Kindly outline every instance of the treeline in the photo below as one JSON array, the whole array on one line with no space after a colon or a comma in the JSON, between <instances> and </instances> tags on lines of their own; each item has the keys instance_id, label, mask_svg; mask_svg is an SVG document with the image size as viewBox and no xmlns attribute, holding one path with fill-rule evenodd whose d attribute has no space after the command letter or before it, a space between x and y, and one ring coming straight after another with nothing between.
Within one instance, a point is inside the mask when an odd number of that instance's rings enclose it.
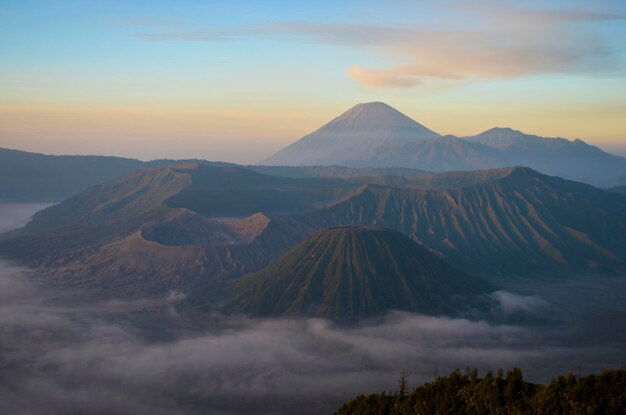
<instances>
[{"instance_id":1,"label":"treeline","mask_svg":"<svg viewBox=\"0 0 626 415\"><path fill-rule=\"evenodd\" d=\"M626 368L606 371L600 374L577 377L572 374L555 378L547 385L535 384L524 381L521 370L516 368L503 373L501 369L496 375L489 371L481 379L476 369L463 373L458 370L409 391L406 390L406 377L402 374L399 387L396 392L360 396L342 406L335 414L340 415L352 414L367 415L469 414L544 414L548 415L599 414L626 414Z\"/></svg>"}]
</instances>

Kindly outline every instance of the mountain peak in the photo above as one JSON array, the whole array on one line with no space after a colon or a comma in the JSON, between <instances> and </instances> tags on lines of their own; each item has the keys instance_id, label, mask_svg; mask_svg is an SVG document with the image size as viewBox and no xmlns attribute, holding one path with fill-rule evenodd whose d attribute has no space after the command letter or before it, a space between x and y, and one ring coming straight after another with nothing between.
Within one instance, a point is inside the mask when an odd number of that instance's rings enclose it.
<instances>
[{"instance_id":1,"label":"mountain peak","mask_svg":"<svg viewBox=\"0 0 626 415\"><path fill-rule=\"evenodd\" d=\"M228 312L241 312L257 316L305 315L344 320L356 320L396 309L431 314L452 312L465 305L475 296L493 290L491 284L457 270L434 255L416 242L398 232L381 228L361 226L340 226L319 230L280 258L265 269L235 283L231 299L224 308Z\"/></svg>"},{"instance_id":2,"label":"mountain peak","mask_svg":"<svg viewBox=\"0 0 626 415\"><path fill-rule=\"evenodd\" d=\"M518 136L523 136L528 135L521 131L517 130L507 127L494 127L478 135L481 135L479 136L490 135L497 135Z\"/></svg>"},{"instance_id":3,"label":"mountain peak","mask_svg":"<svg viewBox=\"0 0 626 415\"><path fill-rule=\"evenodd\" d=\"M316 131L295 142L262 162L262 164L279 165L325 165L342 164L348 160L356 160L371 157L382 146L395 145L438 137L437 133L425 127L387 104L380 102L370 102L357 104L329 122Z\"/></svg>"},{"instance_id":4,"label":"mountain peak","mask_svg":"<svg viewBox=\"0 0 626 415\"><path fill-rule=\"evenodd\" d=\"M385 132L391 130L416 130L413 138L417 138L425 133L430 136L438 135L431 131L394 108L383 102L370 102L357 104L324 126L319 131L340 131L344 133L354 131L367 133L378 132Z\"/></svg>"},{"instance_id":5,"label":"mountain peak","mask_svg":"<svg viewBox=\"0 0 626 415\"><path fill-rule=\"evenodd\" d=\"M360 103L355 105L348 110L344 112L344 114L353 113L380 113L389 112L402 114L394 108L387 104L383 102L377 101L372 102Z\"/></svg>"}]
</instances>

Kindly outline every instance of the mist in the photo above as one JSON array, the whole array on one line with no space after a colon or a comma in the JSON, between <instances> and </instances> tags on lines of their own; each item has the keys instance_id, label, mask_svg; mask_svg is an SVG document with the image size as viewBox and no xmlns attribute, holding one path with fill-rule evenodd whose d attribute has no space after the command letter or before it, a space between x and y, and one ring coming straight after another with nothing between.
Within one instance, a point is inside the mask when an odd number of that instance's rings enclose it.
<instances>
[{"instance_id":1,"label":"mist","mask_svg":"<svg viewBox=\"0 0 626 415\"><path fill-rule=\"evenodd\" d=\"M36 212L45 208L51 205L50 203L4 203L0 202L0 234L24 226Z\"/></svg>"},{"instance_id":2,"label":"mist","mask_svg":"<svg viewBox=\"0 0 626 415\"><path fill-rule=\"evenodd\" d=\"M395 312L347 328L322 319L250 319L242 317L215 318L201 323L188 321L176 311L176 303L185 297L175 291L160 299L113 300L88 303L75 301L77 293L51 287L36 272L3 260L0 264L0 413L45 414L89 413L94 414L136 413L157 414L238 414L329 413L356 394L395 389L400 372L406 370L412 387L457 368L476 367L482 372L519 366L528 380L543 382L558 374L580 369L585 374L626 364L626 334L614 334L626 319L626 278L584 278L576 280L510 284L492 295L498 316L536 316L532 324L517 323L516 318L478 321Z\"/></svg>"}]
</instances>

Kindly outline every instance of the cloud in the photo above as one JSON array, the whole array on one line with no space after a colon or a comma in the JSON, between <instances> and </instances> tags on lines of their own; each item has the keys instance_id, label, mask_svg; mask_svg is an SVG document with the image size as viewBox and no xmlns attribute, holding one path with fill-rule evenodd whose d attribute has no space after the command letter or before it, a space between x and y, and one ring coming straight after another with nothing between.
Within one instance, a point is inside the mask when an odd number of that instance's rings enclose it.
<instances>
[{"instance_id":1,"label":"cloud","mask_svg":"<svg viewBox=\"0 0 626 415\"><path fill-rule=\"evenodd\" d=\"M363 43L359 44L354 40L359 38L353 26L347 37L341 27L330 28L321 26L318 31L310 28L310 35L324 42L332 38L338 44L363 47L380 52L391 61L401 61L385 69L369 69L358 66L348 71L348 75L363 85L369 87L409 87L439 80L453 80L508 79L542 74L561 73L589 74L596 73L609 73L618 69L611 50L604 38L598 35L588 23L606 20L624 20L624 15L571 9L559 10L522 9L493 4L478 3L461 5L446 14L437 28L419 27L397 27L392 31L375 27L361 27ZM469 16L464 19L454 15L460 11ZM368 41L372 34L378 34L378 39L373 42ZM445 21L457 23L452 25L446 25Z\"/></svg>"},{"instance_id":2,"label":"cloud","mask_svg":"<svg viewBox=\"0 0 626 415\"><path fill-rule=\"evenodd\" d=\"M51 205L50 203L0 203L0 234L24 226L36 212Z\"/></svg>"},{"instance_id":3,"label":"cloud","mask_svg":"<svg viewBox=\"0 0 626 415\"><path fill-rule=\"evenodd\" d=\"M390 64L385 68L368 68L356 62L345 74L366 87L375 88L410 88L431 82L457 80L505 79L544 74L565 73L582 74L614 72L619 68L606 39L599 34L597 28L601 22L626 19L626 15L620 7L613 11L609 5L601 4L606 9L602 11L563 6L558 8L521 6L516 4L487 1L423 3L419 9L408 8L403 17L403 23L385 22L373 25L350 21L337 23L303 21L297 22L272 22L216 31L175 31L137 35L143 40L223 41L235 38L252 37L279 40L300 40L372 51ZM413 23L406 23L409 16L415 16ZM431 15L423 20L421 15ZM403 13L400 6L397 13Z\"/></svg>"},{"instance_id":4,"label":"cloud","mask_svg":"<svg viewBox=\"0 0 626 415\"><path fill-rule=\"evenodd\" d=\"M554 326L547 329L492 324L482 321L394 313L350 327L343 327L321 319L251 319L233 317L190 323L177 314L172 306L178 297L170 296L159 301L112 301L95 304L75 303L75 293L65 293L39 285L34 273L0 262L0 366L4 368L0 384L0 413L84 413L217 414L262 414L301 413L328 413L356 394L394 389L399 372L403 369L410 373L410 384L416 385L457 368L477 367L482 371L519 366L534 380L545 380L554 374L570 370L583 356L601 356L602 363L622 361L622 347L577 346L561 327L555 337ZM496 296L508 311L532 308L542 304L531 298L501 293ZM593 358L587 358L585 365L593 365Z\"/></svg>"},{"instance_id":5,"label":"cloud","mask_svg":"<svg viewBox=\"0 0 626 415\"><path fill-rule=\"evenodd\" d=\"M203 321L189 321L178 314L174 305L183 297L177 292L160 299L112 300L95 303L81 299L78 291L45 286L36 273L0 260L0 413L45 414L88 413L93 415L119 413L170 415L193 414L309 414L329 413L356 394L395 389L401 369L408 371L411 386L431 380L435 373L444 374L456 368L477 367L482 371L520 366L531 381L545 381L582 363L584 372L623 365L626 336L620 333L626 312L623 296L626 280L617 278L558 281L544 286L544 292L562 300L576 320L573 325L561 320L549 326L533 327L454 318L424 316L396 312L346 328L323 319L249 319L240 317L214 318ZM543 310L547 302L536 296L499 291L492 295L506 314L529 313Z\"/></svg>"},{"instance_id":6,"label":"cloud","mask_svg":"<svg viewBox=\"0 0 626 415\"><path fill-rule=\"evenodd\" d=\"M400 74L396 74L392 71L378 71L366 70L358 65L354 65L346 74L364 85L373 88L398 87L410 87L418 85L422 83L419 79L413 76L404 76Z\"/></svg>"},{"instance_id":7,"label":"cloud","mask_svg":"<svg viewBox=\"0 0 626 415\"><path fill-rule=\"evenodd\" d=\"M503 312L507 314L526 313L532 314L544 312L549 308L549 303L537 296L524 296L500 290L493 293L491 296L494 300L498 302Z\"/></svg>"}]
</instances>

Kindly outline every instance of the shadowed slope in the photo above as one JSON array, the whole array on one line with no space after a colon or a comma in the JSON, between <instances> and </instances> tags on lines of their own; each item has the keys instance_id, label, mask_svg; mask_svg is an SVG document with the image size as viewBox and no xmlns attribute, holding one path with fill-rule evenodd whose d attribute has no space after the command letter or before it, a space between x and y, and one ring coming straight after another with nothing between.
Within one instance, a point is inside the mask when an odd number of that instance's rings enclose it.
<instances>
[{"instance_id":1,"label":"shadowed slope","mask_svg":"<svg viewBox=\"0 0 626 415\"><path fill-rule=\"evenodd\" d=\"M312 227L344 225L369 225L382 226L397 230L414 238L430 249L442 253L452 264L482 275L556 274L573 273L623 273L626 269L626 198L617 194L608 193L590 186L540 174L528 168L512 168L480 173L484 180L468 179L452 174L438 180L441 187L447 182L453 189L439 190L397 189L369 185L358 195L342 203L300 217L301 221ZM458 188L459 183L464 181L471 185Z\"/></svg>"},{"instance_id":2,"label":"shadowed slope","mask_svg":"<svg viewBox=\"0 0 626 415\"><path fill-rule=\"evenodd\" d=\"M358 319L382 313L393 309L432 314L451 313L467 307L466 301L473 296L493 290L491 284L465 274L453 268L407 237L395 231L357 227L341 227L320 230L294 248L263 270L235 284L233 299L224 308L231 312L244 312L256 316L307 315L338 319Z\"/></svg>"},{"instance_id":3,"label":"shadowed slope","mask_svg":"<svg viewBox=\"0 0 626 415\"><path fill-rule=\"evenodd\" d=\"M0 148L0 201L19 201L56 202L78 193L96 184L105 182L123 174L130 170L142 167L144 163L138 160L126 158L98 156L54 156L15 150Z\"/></svg>"},{"instance_id":4,"label":"shadowed slope","mask_svg":"<svg viewBox=\"0 0 626 415\"><path fill-rule=\"evenodd\" d=\"M578 183L543 175L526 168L513 168L418 177L390 186L372 185L369 180L301 179L268 176L232 166L219 168L189 165L135 171L117 180L98 186L39 213L27 227L4 235L0 245L0 252L23 263L59 273L58 281L85 282L126 292L139 283L144 285L143 291L157 292L164 289L191 288L195 281L244 275L260 270L317 229L341 225L381 226L403 233L462 270L486 277L519 275L546 276L598 273L622 274L626 272L626 197Z\"/></svg>"},{"instance_id":5,"label":"shadowed slope","mask_svg":"<svg viewBox=\"0 0 626 415\"><path fill-rule=\"evenodd\" d=\"M314 210L340 201L354 194L360 185L333 179L295 179L265 175L237 167L210 167L194 163L133 171L118 179L94 187L59 204L39 212L27 226L2 236L7 242L0 243L0 250L13 258L36 264L54 264L61 259L65 262L77 258L84 261L105 243L120 240L139 231L144 231L148 239L168 245L207 243L221 240L225 242L237 236L225 234L225 226L207 218L243 218L262 211L267 214L284 213L299 213ZM246 233L241 229L233 233Z\"/></svg>"}]
</instances>

